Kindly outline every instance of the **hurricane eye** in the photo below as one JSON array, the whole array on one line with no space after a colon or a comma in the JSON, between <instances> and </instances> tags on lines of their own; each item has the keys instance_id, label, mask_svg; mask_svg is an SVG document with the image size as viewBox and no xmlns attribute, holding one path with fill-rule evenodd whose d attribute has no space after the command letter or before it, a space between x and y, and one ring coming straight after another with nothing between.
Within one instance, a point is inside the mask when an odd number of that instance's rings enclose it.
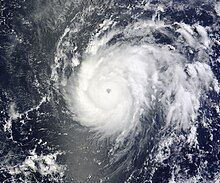
<instances>
[{"instance_id":1,"label":"hurricane eye","mask_svg":"<svg viewBox=\"0 0 220 183\"><path fill-rule=\"evenodd\" d=\"M112 91L110 88L107 88L106 91L109 95Z\"/></svg>"}]
</instances>

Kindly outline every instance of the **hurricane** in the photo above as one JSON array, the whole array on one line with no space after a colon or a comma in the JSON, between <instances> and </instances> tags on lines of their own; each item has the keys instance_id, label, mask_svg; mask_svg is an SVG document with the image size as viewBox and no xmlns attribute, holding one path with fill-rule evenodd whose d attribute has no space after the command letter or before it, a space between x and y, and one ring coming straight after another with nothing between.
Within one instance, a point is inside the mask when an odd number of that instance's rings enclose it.
<instances>
[{"instance_id":1,"label":"hurricane","mask_svg":"<svg viewBox=\"0 0 220 183\"><path fill-rule=\"evenodd\" d=\"M60 67L60 60L69 61L68 55L71 49L74 53L69 63L64 63L64 68L72 67L67 77L65 69L59 79L54 77L61 83L61 91L73 120L85 127L93 134L96 140L101 141L110 140L111 147L109 151L111 155L110 162L116 164L124 159L128 162L135 158L135 153L142 154L143 149L133 150L137 143L146 148L151 148L148 142L152 142L160 144L161 151L166 147L167 141L157 140L163 136L170 136L170 141L175 141L174 136L182 133L189 134L182 138L187 139L189 143L194 143L190 137L195 135L198 124L199 111L208 91L219 93L218 83L210 66L210 61L208 53L213 44L212 40L209 37L206 28L198 23L190 25L183 22L173 22L171 25L160 19L160 15L164 10L162 6L159 6L152 15L150 19L145 20L136 17L126 23L122 24L121 20L111 17L103 20L97 25L95 30L88 41L87 45L80 54L77 53L78 45L71 45L76 30L80 32L76 27L67 27L57 47L57 53L55 63ZM118 171L130 165L130 163L124 163L116 169ZM160 151L155 157L159 161L164 158Z\"/></svg>"},{"instance_id":2,"label":"hurricane","mask_svg":"<svg viewBox=\"0 0 220 183\"><path fill-rule=\"evenodd\" d=\"M218 183L220 179L219 168L219 115L219 91L220 36L219 32L220 18L220 5L218 1L210 0L192 1L146 0L124 1L118 0L98 1L65 0L61 1L52 0L47 2L40 1L32 4L25 1L14 10L6 17L4 22L10 23L8 16L12 16L12 25L6 26L8 43L0 46L0 51L5 50L0 58L4 60L2 75L2 93L1 97L2 111L0 116L3 122L0 130L1 140L12 148L4 145L0 160L0 181L7 178L11 182L58 182L143 183L175 183L190 182ZM4 4L5 8L10 5Z\"/></svg>"},{"instance_id":3,"label":"hurricane","mask_svg":"<svg viewBox=\"0 0 220 183\"><path fill-rule=\"evenodd\" d=\"M85 52L85 55L78 71L71 76L66 85L64 95L71 111L75 119L83 125L88 127L104 136L115 136L120 139L135 131L141 130L140 118L144 115L148 115L149 110L157 110L154 105L159 102L162 107L165 122L168 127L171 123L176 128L188 129L191 121L195 120L199 106L200 98L202 94L213 82L213 74L209 66L205 63L201 63L196 61L193 63L189 61L177 51L171 49L167 46L148 44L145 38L151 30L157 29L158 32L169 26L163 25L159 25L153 22L138 22L133 25L128 27L124 30L118 30L113 26L111 31L105 34L100 38L96 35L94 40L91 40ZM138 29L140 40L138 42L135 40L136 32ZM117 35L121 35L120 40L117 42ZM152 121L148 121L145 123L152 123ZM207 41L205 36L203 41ZM115 43L110 43L115 39ZM129 41L123 39L130 39Z\"/></svg>"}]
</instances>

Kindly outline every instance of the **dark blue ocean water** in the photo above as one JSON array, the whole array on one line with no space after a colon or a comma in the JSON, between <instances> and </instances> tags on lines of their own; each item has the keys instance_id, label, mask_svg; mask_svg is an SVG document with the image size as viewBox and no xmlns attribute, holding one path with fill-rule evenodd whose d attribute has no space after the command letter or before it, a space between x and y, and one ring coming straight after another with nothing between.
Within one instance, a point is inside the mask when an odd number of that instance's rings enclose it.
<instances>
[{"instance_id":1,"label":"dark blue ocean water","mask_svg":"<svg viewBox=\"0 0 220 183\"><path fill-rule=\"evenodd\" d=\"M88 1L54 0L50 1L0 0L0 11L0 182L83 182L84 178L78 175L79 179L73 177L71 165L68 160L74 148L82 145L70 136L74 128L83 128L77 123L73 123L67 111L64 100L51 81L52 66L57 45L66 27L76 15L87 7L92 6L90 14L74 24L83 24L81 31L77 33L74 39L78 46L78 55L82 54L98 24L108 17L112 16L119 21L120 26L125 26L135 21L131 15L136 15L140 19L148 19L154 14L153 10L143 10L137 6L138 1ZM161 163L152 163L145 160L153 156L146 150L134 157L132 168L127 170L119 170L108 180L102 179L106 182L120 183L125 181L137 183L145 182L166 183L171 180L173 168L177 165L180 167L179 174L175 176L175 180L187 180L200 174L200 178L193 182L214 182L220 171L220 119L218 109L220 98L216 92L210 91L201 102L201 107L199 111L197 134L198 146L192 147L180 141L176 146L180 147L178 152L174 151ZM196 2L186 1L143 1L142 5L149 3L155 6L162 4L170 4L165 11L159 17L169 24L176 22L183 22L190 25L197 23L205 27L209 26L209 37L220 41L220 18L213 9L217 1L201 1ZM220 62L215 62L220 56L220 43L214 42L209 52L211 69L219 82L220 80ZM171 44L172 40L159 32L155 32L156 44ZM112 166L111 169L101 171L94 180L87 179L88 182L96 182L98 177L106 177L109 171L118 169ZM153 153L156 149L155 140L146 144L144 148L151 148ZM59 153L51 164L46 161L47 157ZM86 134L83 130L74 132L74 136L82 137ZM34 166L26 164L28 157L33 157ZM194 57L187 52L187 47L182 50L188 59ZM44 164L48 169L47 174L41 171ZM139 138L134 149L140 147ZM71 73L71 68L66 68L66 74ZM66 167L64 168L56 168L53 172L52 167L56 163L55 167ZM202 123L204 118L208 119L206 124ZM134 7L128 14L128 7ZM121 163L127 159L125 158L117 163ZM181 4L184 8L180 9ZM190 153L191 159L188 158Z\"/></svg>"}]
</instances>

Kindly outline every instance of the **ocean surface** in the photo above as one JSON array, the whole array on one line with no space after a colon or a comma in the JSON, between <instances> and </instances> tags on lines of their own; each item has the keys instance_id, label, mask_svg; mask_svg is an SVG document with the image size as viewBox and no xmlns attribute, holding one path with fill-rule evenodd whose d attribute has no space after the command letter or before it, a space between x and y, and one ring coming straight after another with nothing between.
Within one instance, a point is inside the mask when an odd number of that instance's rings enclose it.
<instances>
[{"instance_id":1,"label":"ocean surface","mask_svg":"<svg viewBox=\"0 0 220 183\"><path fill-rule=\"evenodd\" d=\"M0 183L45 183L49 182L72 183L210 183L220 183L220 98L219 94L220 68L220 1L216 0L160 0L48 0L0 0L0 11Z\"/></svg>"}]
</instances>

